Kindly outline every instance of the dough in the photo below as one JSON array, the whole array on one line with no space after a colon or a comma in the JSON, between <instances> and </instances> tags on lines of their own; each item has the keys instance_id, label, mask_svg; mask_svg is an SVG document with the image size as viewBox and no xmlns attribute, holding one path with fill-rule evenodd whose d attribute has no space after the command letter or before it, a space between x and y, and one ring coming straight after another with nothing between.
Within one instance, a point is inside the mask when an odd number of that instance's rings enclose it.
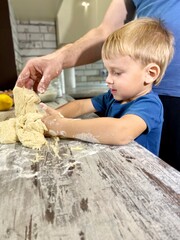
<instances>
[{"instance_id":1,"label":"dough","mask_svg":"<svg viewBox=\"0 0 180 240\"><path fill-rule=\"evenodd\" d=\"M15 118L11 118L11 119L1 122L0 123L0 143L14 143L18 140L16 132L16 120Z\"/></svg>"},{"instance_id":2,"label":"dough","mask_svg":"<svg viewBox=\"0 0 180 240\"><path fill-rule=\"evenodd\" d=\"M18 117L27 113L35 113L39 112L38 105L40 102L41 101L38 95L32 90L24 88L16 87L13 90L14 101L15 105L15 116Z\"/></svg>"},{"instance_id":3,"label":"dough","mask_svg":"<svg viewBox=\"0 0 180 240\"><path fill-rule=\"evenodd\" d=\"M15 114L16 117L2 122L0 122L0 143L14 143L19 140L24 146L32 148L41 148L45 143L46 145L46 140L44 136L44 131L47 130L46 127L41 120L42 114L39 109L38 106L40 99L36 93L32 90L24 88L15 87L13 91L14 96Z\"/></svg>"},{"instance_id":4,"label":"dough","mask_svg":"<svg viewBox=\"0 0 180 240\"><path fill-rule=\"evenodd\" d=\"M41 119L42 115L38 113L26 113L26 114L21 116L17 118L16 123L16 129L17 135L19 140L24 146L32 148L39 148L46 143L46 140L44 136L44 132L46 129L45 125L42 123Z\"/></svg>"}]
</instances>

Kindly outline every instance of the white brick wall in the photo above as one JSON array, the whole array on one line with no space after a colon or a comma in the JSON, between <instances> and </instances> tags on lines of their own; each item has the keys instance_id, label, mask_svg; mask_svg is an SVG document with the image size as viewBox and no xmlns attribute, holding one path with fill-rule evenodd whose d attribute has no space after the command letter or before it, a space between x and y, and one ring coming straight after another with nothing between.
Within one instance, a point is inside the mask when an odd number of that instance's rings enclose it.
<instances>
[{"instance_id":1,"label":"white brick wall","mask_svg":"<svg viewBox=\"0 0 180 240\"><path fill-rule=\"evenodd\" d=\"M25 64L27 60L34 57L41 56L48 54L56 50L57 49L56 36L56 29L55 24L53 21L47 22L49 21L17 21L17 28L19 44L19 47L23 63L23 65Z\"/></svg>"},{"instance_id":2,"label":"white brick wall","mask_svg":"<svg viewBox=\"0 0 180 240\"><path fill-rule=\"evenodd\" d=\"M105 77L103 73L103 69L106 72L102 61L98 61L94 63L82 66L76 67L75 69L76 77L76 81L79 82L90 82L103 83L105 81Z\"/></svg>"}]
</instances>

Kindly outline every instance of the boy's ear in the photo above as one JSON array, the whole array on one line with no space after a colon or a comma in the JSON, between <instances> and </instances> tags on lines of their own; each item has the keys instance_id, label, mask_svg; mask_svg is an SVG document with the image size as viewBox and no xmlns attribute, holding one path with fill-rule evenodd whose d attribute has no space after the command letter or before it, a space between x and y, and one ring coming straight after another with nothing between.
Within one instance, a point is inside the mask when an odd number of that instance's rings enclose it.
<instances>
[{"instance_id":1,"label":"boy's ear","mask_svg":"<svg viewBox=\"0 0 180 240\"><path fill-rule=\"evenodd\" d=\"M146 75L145 82L146 84L153 83L158 77L160 73L160 68L157 64L153 63L151 63L147 65L145 71L146 71Z\"/></svg>"}]
</instances>

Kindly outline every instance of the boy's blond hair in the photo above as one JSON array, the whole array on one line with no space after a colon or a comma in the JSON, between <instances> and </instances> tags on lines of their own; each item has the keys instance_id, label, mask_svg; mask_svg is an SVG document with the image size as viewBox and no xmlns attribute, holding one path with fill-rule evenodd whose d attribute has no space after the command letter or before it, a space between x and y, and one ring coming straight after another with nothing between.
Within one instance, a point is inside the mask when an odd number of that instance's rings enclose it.
<instances>
[{"instance_id":1,"label":"boy's blond hair","mask_svg":"<svg viewBox=\"0 0 180 240\"><path fill-rule=\"evenodd\" d=\"M140 18L130 22L126 24L121 28L117 30L109 36L106 40L103 45L102 52L102 57L106 59L114 58L119 55L126 56L130 56L133 60L138 61L144 66L148 65L150 63L156 63L160 68L160 74L153 84L157 85L160 82L164 74L167 67L173 56L174 52L174 38L171 32L169 32L160 20L149 18Z\"/></svg>"}]
</instances>

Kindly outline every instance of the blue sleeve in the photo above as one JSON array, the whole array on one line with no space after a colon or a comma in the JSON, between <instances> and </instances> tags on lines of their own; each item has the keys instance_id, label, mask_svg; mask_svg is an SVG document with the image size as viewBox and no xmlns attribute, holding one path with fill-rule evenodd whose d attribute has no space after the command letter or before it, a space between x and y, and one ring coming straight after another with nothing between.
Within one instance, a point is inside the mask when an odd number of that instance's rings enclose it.
<instances>
[{"instance_id":1,"label":"blue sleeve","mask_svg":"<svg viewBox=\"0 0 180 240\"><path fill-rule=\"evenodd\" d=\"M111 93L110 95L110 91L109 91L105 93L94 97L91 100L93 105L97 112L105 112L107 109L107 104L109 104L111 102L112 98Z\"/></svg>"},{"instance_id":2,"label":"blue sleeve","mask_svg":"<svg viewBox=\"0 0 180 240\"><path fill-rule=\"evenodd\" d=\"M163 107L159 97L154 94L148 94L146 95L141 97L134 101L134 103L127 109L126 114L132 114L136 115L140 117L144 120L147 125L148 131L149 132L153 129L162 124L163 120Z\"/></svg>"}]
</instances>

